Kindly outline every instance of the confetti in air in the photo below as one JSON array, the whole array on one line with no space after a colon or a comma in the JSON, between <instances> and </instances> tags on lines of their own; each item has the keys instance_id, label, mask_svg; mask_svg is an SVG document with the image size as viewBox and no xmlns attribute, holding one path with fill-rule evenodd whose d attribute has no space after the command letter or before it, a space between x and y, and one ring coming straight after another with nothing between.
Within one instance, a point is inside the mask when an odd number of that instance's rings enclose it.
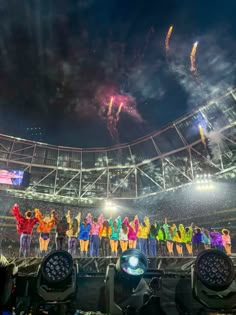
<instances>
[{"instance_id":1,"label":"confetti in air","mask_svg":"<svg viewBox=\"0 0 236 315\"><path fill-rule=\"evenodd\" d=\"M196 54L197 50L198 42L195 42L192 48L190 55L190 61L191 65L190 70L192 72L196 75L197 74L196 61Z\"/></svg>"},{"instance_id":2,"label":"confetti in air","mask_svg":"<svg viewBox=\"0 0 236 315\"><path fill-rule=\"evenodd\" d=\"M172 34L173 28L173 26L170 26L168 32L166 36L165 43L166 54L168 54L169 50L170 50L169 42Z\"/></svg>"}]
</instances>

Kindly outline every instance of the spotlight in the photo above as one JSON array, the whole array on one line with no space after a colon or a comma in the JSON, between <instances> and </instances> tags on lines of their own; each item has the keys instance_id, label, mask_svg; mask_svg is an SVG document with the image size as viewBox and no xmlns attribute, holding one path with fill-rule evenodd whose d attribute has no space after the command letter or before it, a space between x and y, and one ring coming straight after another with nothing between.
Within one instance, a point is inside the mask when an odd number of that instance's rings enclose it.
<instances>
[{"instance_id":1,"label":"spotlight","mask_svg":"<svg viewBox=\"0 0 236 315\"><path fill-rule=\"evenodd\" d=\"M6 258L2 255L0 255L0 314L6 304L10 299L12 291L14 280L14 276L17 272L18 271L15 265L13 264L9 264L9 263Z\"/></svg>"},{"instance_id":2,"label":"spotlight","mask_svg":"<svg viewBox=\"0 0 236 315\"><path fill-rule=\"evenodd\" d=\"M193 293L197 300L205 306L210 309L225 310L230 310L235 309L236 305L235 274L234 266L232 261L227 255L220 251L216 250L206 250L200 253L195 262L195 264L192 268L192 287Z\"/></svg>"},{"instance_id":3,"label":"spotlight","mask_svg":"<svg viewBox=\"0 0 236 315\"><path fill-rule=\"evenodd\" d=\"M129 249L122 254L118 260L116 265L116 269L121 272L124 276L128 273L129 276L140 277L144 274L147 268L148 264L147 258L146 257L143 253L136 249Z\"/></svg>"},{"instance_id":4,"label":"spotlight","mask_svg":"<svg viewBox=\"0 0 236 315\"><path fill-rule=\"evenodd\" d=\"M73 259L71 255L67 252L62 250L56 250L47 255L42 262L38 276L37 283L38 295L44 300L45 304L53 302L56 303L62 303L71 298L76 290L76 279L78 271L78 267L73 263Z\"/></svg>"},{"instance_id":5,"label":"spotlight","mask_svg":"<svg viewBox=\"0 0 236 315\"><path fill-rule=\"evenodd\" d=\"M146 256L138 250L134 249L130 249L121 254L116 264L117 265L112 264L107 267L106 279L105 281L106 285L107 307L107 313L115 315L119 315L124 314L125 310L129 307L136 310L140 309L144 304L145 299L150 297L152 293L146 281L142 279L147 269L148 263Z\"/></svg>"}]
</instances>

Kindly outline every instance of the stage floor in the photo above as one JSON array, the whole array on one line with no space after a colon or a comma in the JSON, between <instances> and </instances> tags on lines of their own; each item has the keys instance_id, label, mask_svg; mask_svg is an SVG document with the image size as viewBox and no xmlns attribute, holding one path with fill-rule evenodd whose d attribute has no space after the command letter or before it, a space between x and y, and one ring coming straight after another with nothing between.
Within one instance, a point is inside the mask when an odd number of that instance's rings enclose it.
<instances>
[{"instance_id":1,"label":"stage floor","mask_svg":"<svg viewBox=\"0 0 236 315\"><path fill-rule=\"evenodd\" d=\"M184 274L190 274L191 270L191 267L194 263L196 257L161 257L157 258L148 258L148 269L154 269L172 273L173 272ZM118 258L103 257L91 258L74 258L74 262L78 264L79 269L79 273L105 273L108 265L112 263L116 263ZM41 258L8 258L9 262L15 263L18 268L19 275L21 274L26 275L33 274L37 273L43 259ZM236 254L230 256L236 268Z\"/></svg>"}]
</instances>

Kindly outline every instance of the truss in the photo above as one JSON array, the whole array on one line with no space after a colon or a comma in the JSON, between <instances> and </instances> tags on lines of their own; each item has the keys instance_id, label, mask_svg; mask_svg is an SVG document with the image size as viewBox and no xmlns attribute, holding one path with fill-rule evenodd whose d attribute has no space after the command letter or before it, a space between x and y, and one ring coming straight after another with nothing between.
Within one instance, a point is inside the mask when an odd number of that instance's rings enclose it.
<instances>
[{"instance_id":1,"label":"truss","mask_svg":"<svg viewBox=\"0 0 236 315\"><path fill-rule=\"evenodd\" d=\"M133 199L142 198L150 195L177 188L191 183L197 174L206 172L212 174L215 178L225 176L236 177L236 89L229 92L219 99L212 101L208 104L181 118L165 128L131 143L104 148L85 149L64 147L58 147L42 143L38 143L4 135L0 135L0 168L28 170L31 174L31 182L29 188L25 190L14 190L9 188L9 192L18 197L56 201L61 201L67 203L93 202L94 200L110 198L117 199ZM201 141L199 133L199 123L203 126L208 138L208 145L206 148Z\"/></svg>"}]
</instances>

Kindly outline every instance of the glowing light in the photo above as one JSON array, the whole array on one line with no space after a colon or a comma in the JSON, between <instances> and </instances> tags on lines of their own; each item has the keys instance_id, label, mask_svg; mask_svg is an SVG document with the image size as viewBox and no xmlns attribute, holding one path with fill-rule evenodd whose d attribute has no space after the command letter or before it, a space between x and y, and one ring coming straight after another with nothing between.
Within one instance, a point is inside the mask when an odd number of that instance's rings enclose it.
<instances>
[{"instance_id":1,"label":"glowing light","mask_svg":"<svg viewBox=\"0 0 236 315\"><path fill-rule=\"evenodd\" d=\"M108 116L111 114L112 110L112 108L114 97L111 97L108 110Z\"/></svg>"},{"instance_id":2,"label":"glowing light","mask_svg":"<svg viewBox=\"0 0 236 315\"><path fill-rule=\"evenodd\" d=\"M170 50L169 43L172 33L173 29L173 26L170 26L168 32L166 36L165 43L166 54L167 52L168 54L169 48Z\"/></svg>"},{"instance_id":3,"label":"glowing light","mask_svg":"<svg viewBox=\"0 0 236 315\"><path fill-rule=\"evenodd\" d=\"M193 45L190 55L190 63L191 65L190 70L191 72L195 72L195 73L197 72L196 63L196 54L197 50L198 42L195 42Z\"/></svg>"},{"instance_id":4,"label":"glowing light","mask_svg":"<svg viewBox=\"0 0 236 315\"><path fill-rule=\"evenodd\" d=\"M134 268L138 265L139 259L137 257L133 256L131 256L128 261L128 262L130 266L130 267Z\"/></svg>"}]
</instances>

